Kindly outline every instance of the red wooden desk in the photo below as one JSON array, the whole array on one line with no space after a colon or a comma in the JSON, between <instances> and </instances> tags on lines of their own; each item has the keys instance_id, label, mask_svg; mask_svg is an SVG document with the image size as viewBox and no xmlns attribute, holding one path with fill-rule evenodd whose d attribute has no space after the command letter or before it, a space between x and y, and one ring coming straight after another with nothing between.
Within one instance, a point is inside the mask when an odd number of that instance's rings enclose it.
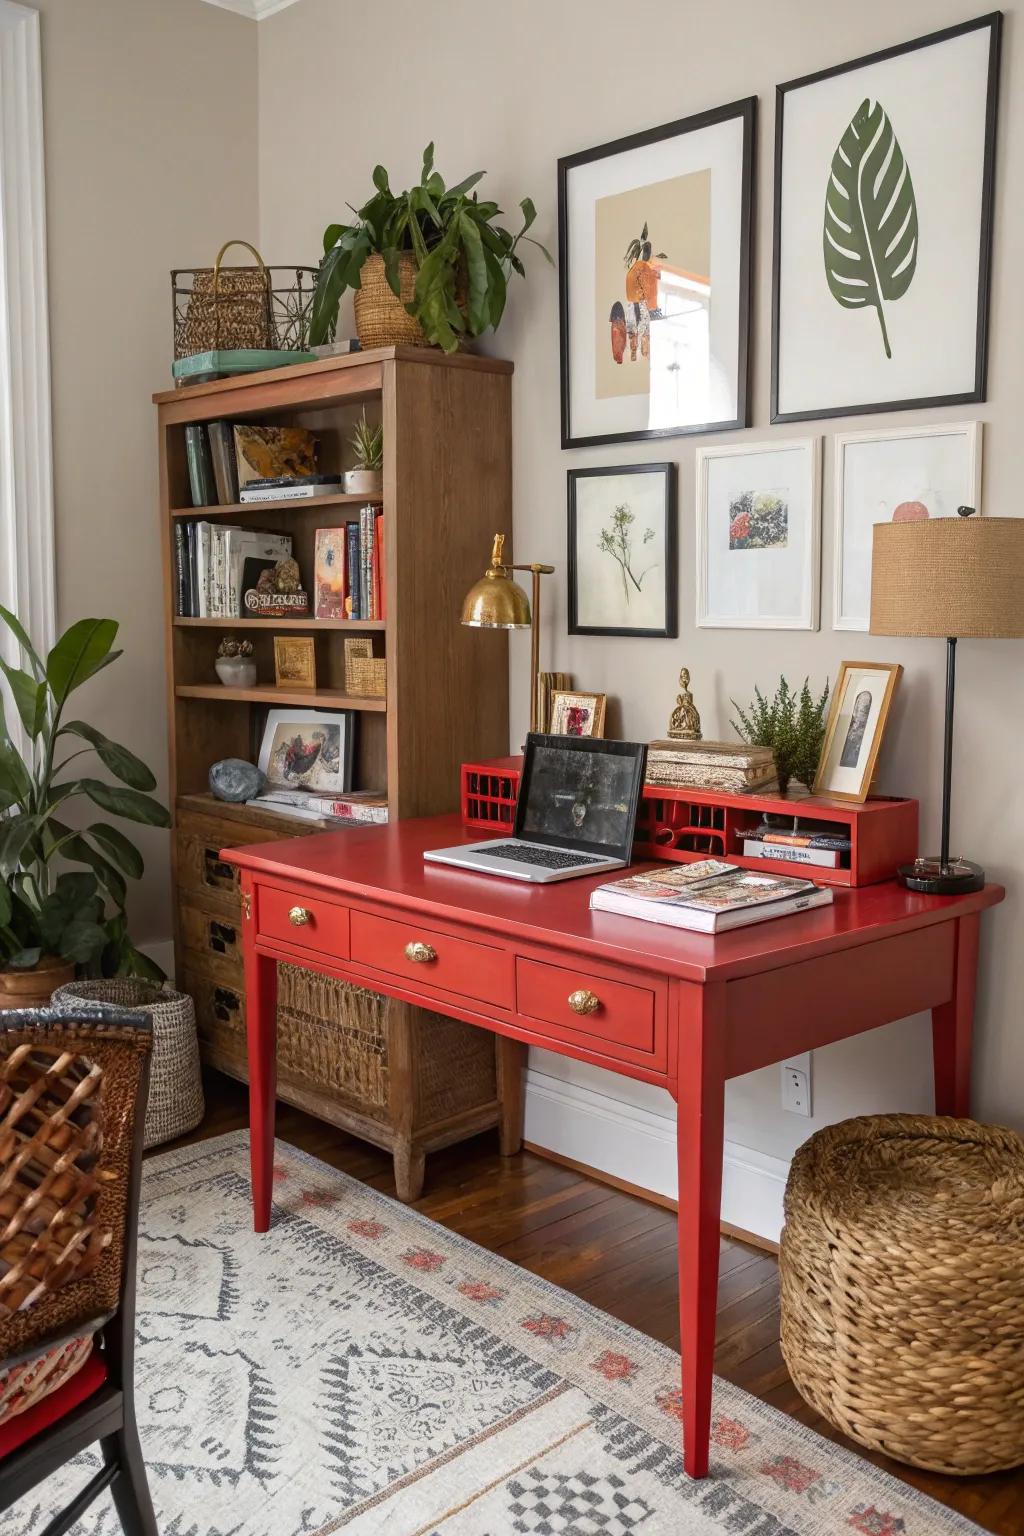
<instances>
[{"instance_id":1,"label":"red wooden desk","mask_svg":"<svg viewBox=\"0 0 1024 1536\"><path fill-rule=\"evenodd\" d=\"M453 816L401 822L386 828L353 829L224 852L242 873L255 1230L266 1231L270 1222L275 1090L276 970L279 960L299 964L486 1028L513 1041L533 1044L666 1087L678 1104L679 1255L685 1467L694 1478L707 1472L718 1269L725 1079L928 1008L932 1011L936 1105L939 1113L967 1114L979 913L1003 898L997 885L961 898L926 897L891 883L838 892L833 906L711 937L587 910L593 879L535 886L423 863L423 850L480 838Z\"/></svg>"}]
</instances>

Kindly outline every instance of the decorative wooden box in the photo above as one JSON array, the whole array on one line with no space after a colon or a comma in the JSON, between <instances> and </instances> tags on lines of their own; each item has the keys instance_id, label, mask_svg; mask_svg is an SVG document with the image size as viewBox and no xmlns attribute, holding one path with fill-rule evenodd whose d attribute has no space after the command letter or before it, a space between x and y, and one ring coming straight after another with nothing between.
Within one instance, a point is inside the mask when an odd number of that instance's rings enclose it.
<instances>
[{"instance_id":1,"label":"decorative wooden box","mask_svg":"<svg viewBox=\"0 0 1024 1536\"><path fill-rule=\"evenodd\" d=\"M821 884L851 887L868 885L894 877L898 865L914 861L918 847L918 801L910 799L874 796L861 804L813 796L792 790L786 795L733 795L710 791L645 786L638 817L635 848L637 858L686 862L714 855L744 868L803 876ZM850 827L851 850L842 854L840 868L826 868L780 859L748 858L742 854L743 841L751 836L765 814L799 817L802 831L812 832L816 822ZM512 829L522 757L513 756L462 765L462 815L465 825L486 830Z\"/></svg>"}]
</instances>

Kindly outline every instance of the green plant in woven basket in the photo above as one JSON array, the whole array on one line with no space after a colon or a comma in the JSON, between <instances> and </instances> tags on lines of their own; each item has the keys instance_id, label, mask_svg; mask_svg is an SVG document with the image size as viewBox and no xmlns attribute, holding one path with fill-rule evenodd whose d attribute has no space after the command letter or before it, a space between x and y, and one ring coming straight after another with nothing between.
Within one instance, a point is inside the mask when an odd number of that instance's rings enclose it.
<instances>
[{"instance_id":1,"label":"green plant in woven basket","mask_svg":"<svg viewBox=\"0 0 1024 1536\"><path fill-rule=\"evenodd\" d=\"M358 469L371 472L381 470L383 465L383 424L373 426L367 421L364 409L353 431L350 443Z\"/></svg>"},{"instance_id":2,"label":"green plant in woven basket","mask_svg":"<svg viewBox=\"0 0 1024 1536\"><path fill-rule=\"evenodd\" d=\"M317 280L309 333L309 345L321 344L333 336L341 297L346 289L359 289L361 268L371 254L382 256L389 287L401 299L400 256L411 252L417 268L414 296L405 309L417 319L428 340L448 352L455 351L464 337L476 337L499 324L504 310L510 273L526 274L518 249L523 240L536 246L550 263L550 252L525 234L535 221L537 211L530 197L521 199L522 226L515 236L499 222L502 211L495 201L481 201L473 189L486 173L479 170L449 188L434 167L434 145L429 143L424 153L420 183L405 192L392 192L387 170L378 164L373 171L374 195L356 213L357 223L328 225L324 235L324 253ZM462 279L465 284L465 303L456 297Z\"/></svg>"},{"instance_id":3,"label":"green plant in woven basket","mask_svg":"<svg viewBox=\"0 0 1024 1536\"><path fill-rule=\"evenodd\" d=\"M756 686L753 700L745 710L732 700L738 719L731 722L732 727L746 743L770 747L774 755L780 791L785 795L792 778L812 789L825 736L829 685L827 680L823 691L817 699L812 695L807 677L798 693L794 692L783 675L773 697L768 700Z\"/></svg>"},{"instance_id":4,"label":"green plant in woven basket","mask_svg":"<svg viewBox=\"0 0 1024 1536\"><path fill-rule=\"evenodd\" d=\"M46 956L59 956L91 975L135 974L162 981L164 972L131 943L126 918L127 880L142 877L143 855L118 826L80 814L89 805L114 818L163 828L171 824L167 809L149 793L157 783L151 771L136 755L85 721L63 718L71 693L122 654L112 649L118 626L113 620L85 619L71 626L42 660L16 616L0 605L0 617L19 645L26 666L19 668L0 658L0 664L22 724L23 751L11 735L0 694L0 969L31 970ZM82 766L80 759L93 757L110 777L97 777L95 765Z\"/></svg>"}]
</instances>

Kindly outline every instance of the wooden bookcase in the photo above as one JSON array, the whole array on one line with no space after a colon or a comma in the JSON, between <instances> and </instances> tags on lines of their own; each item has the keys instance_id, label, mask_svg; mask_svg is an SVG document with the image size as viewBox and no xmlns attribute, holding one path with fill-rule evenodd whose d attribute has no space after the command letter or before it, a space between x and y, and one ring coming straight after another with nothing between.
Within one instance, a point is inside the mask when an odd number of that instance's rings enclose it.
<instances>
[{"instance_id":1,"label":"wooden bookcase","mask_svg":"<svg viewBox=\"0 0 1024 1536\"><path fill-rule=\"evenodd\" d=\"M494 532L511 533L511 370L507 361L413 348L389 348L157 393L171 789L176 828L173 859L176 971L196 999L201 1042L207 1061L244 1079L244 984L237 942L238 896L217 855L221 847L324 830L323 824L224 806L207 793L210 764L232 755L254 761L268 707L280 705L353 710L356 720L353 788L386 789L391 819L437 813L458 807L460 763L508 750L507 636L463 628L459 622L462 598L486 567ZM216 420L305 426L319 438L321 468L328 473L346 468L346 443L362 408L384 426L385 620L194 619L175 615L174 524L180 518L224 519L242 526L291 533L304 584L312 592L315 530L356 519L366 497L337 495L314 500L196 508L191 505L185 446L185 425ZM369 1107L324 1061L322 1039L315 1050L283 1052L280 1095L390 1147L395 1139L387 1102ZM369 632L375 654L386 657L387 699L352 697L345 692L343 637ZM279 689L274 684L273 635L288 631L314 636L317 690ZM213 671L217 646L225 632L253 638L260 682L251 690L225 688ZM488 1066L468 1107L463 1086L450 1100L464 1135L498 1121L493 1042L488 1042ZM446 1134L442 1092L419 1142L441 1145ZM472 1076L463 1053L458 1071Z\"/></svg>"}]
</instances>

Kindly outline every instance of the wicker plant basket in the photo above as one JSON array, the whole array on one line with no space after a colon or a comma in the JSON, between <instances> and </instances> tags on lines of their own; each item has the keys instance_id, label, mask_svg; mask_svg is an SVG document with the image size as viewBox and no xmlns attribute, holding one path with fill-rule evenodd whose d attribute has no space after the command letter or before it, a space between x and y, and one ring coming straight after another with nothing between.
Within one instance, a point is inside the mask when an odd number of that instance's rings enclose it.
<instances>
[{"instance_id":1,"label":"wicker plant basket","mask_svg":"<svg viewBox=\"0 0 1024 1536\"><path fill-rule=\"evenodd\" d=\"M780 1259L782 1353L797 1389L827 1420L860 1444L916 1466L958 1475L985 1473L1024 1462L1024 1140L1011 1131L948 1118L906 1115L856 1118L818 1132L795 1155L787 1187Z\"/></svg>"},{"instance_id":2,"label":"wicker plant basket","mask_svg":"<svg viewBox=\"0 0 1024 1536\"><path fill-rule=\"evenodd\" d=\"M97 1002L150 1013L153 1023L153 1046L149 1094L143 1143L147 1149L188 1133L197 1126L205 1114L194 1006L191 996L138 978L117 978L76 981L55 991L52 1003L57 1009L80 1001Z\"/></svg>"},{"instance_id":3,"label":"wicker plant basket","mask_svg":"<svg viewBox=\"0 0 1024 1536\"><path fill-rule=\"evenodd\" d=\"M360 272L360 287L354 292L354 308L356 328L361 347L365 350L396 345L430 347L417 319L407 312L405 305L412 301L418 269L414 256L408 252L399 256L399 278L401 298L396 297L387 281L383 257L374 253L365 260Z\"/></svg>"}]
</instances>

